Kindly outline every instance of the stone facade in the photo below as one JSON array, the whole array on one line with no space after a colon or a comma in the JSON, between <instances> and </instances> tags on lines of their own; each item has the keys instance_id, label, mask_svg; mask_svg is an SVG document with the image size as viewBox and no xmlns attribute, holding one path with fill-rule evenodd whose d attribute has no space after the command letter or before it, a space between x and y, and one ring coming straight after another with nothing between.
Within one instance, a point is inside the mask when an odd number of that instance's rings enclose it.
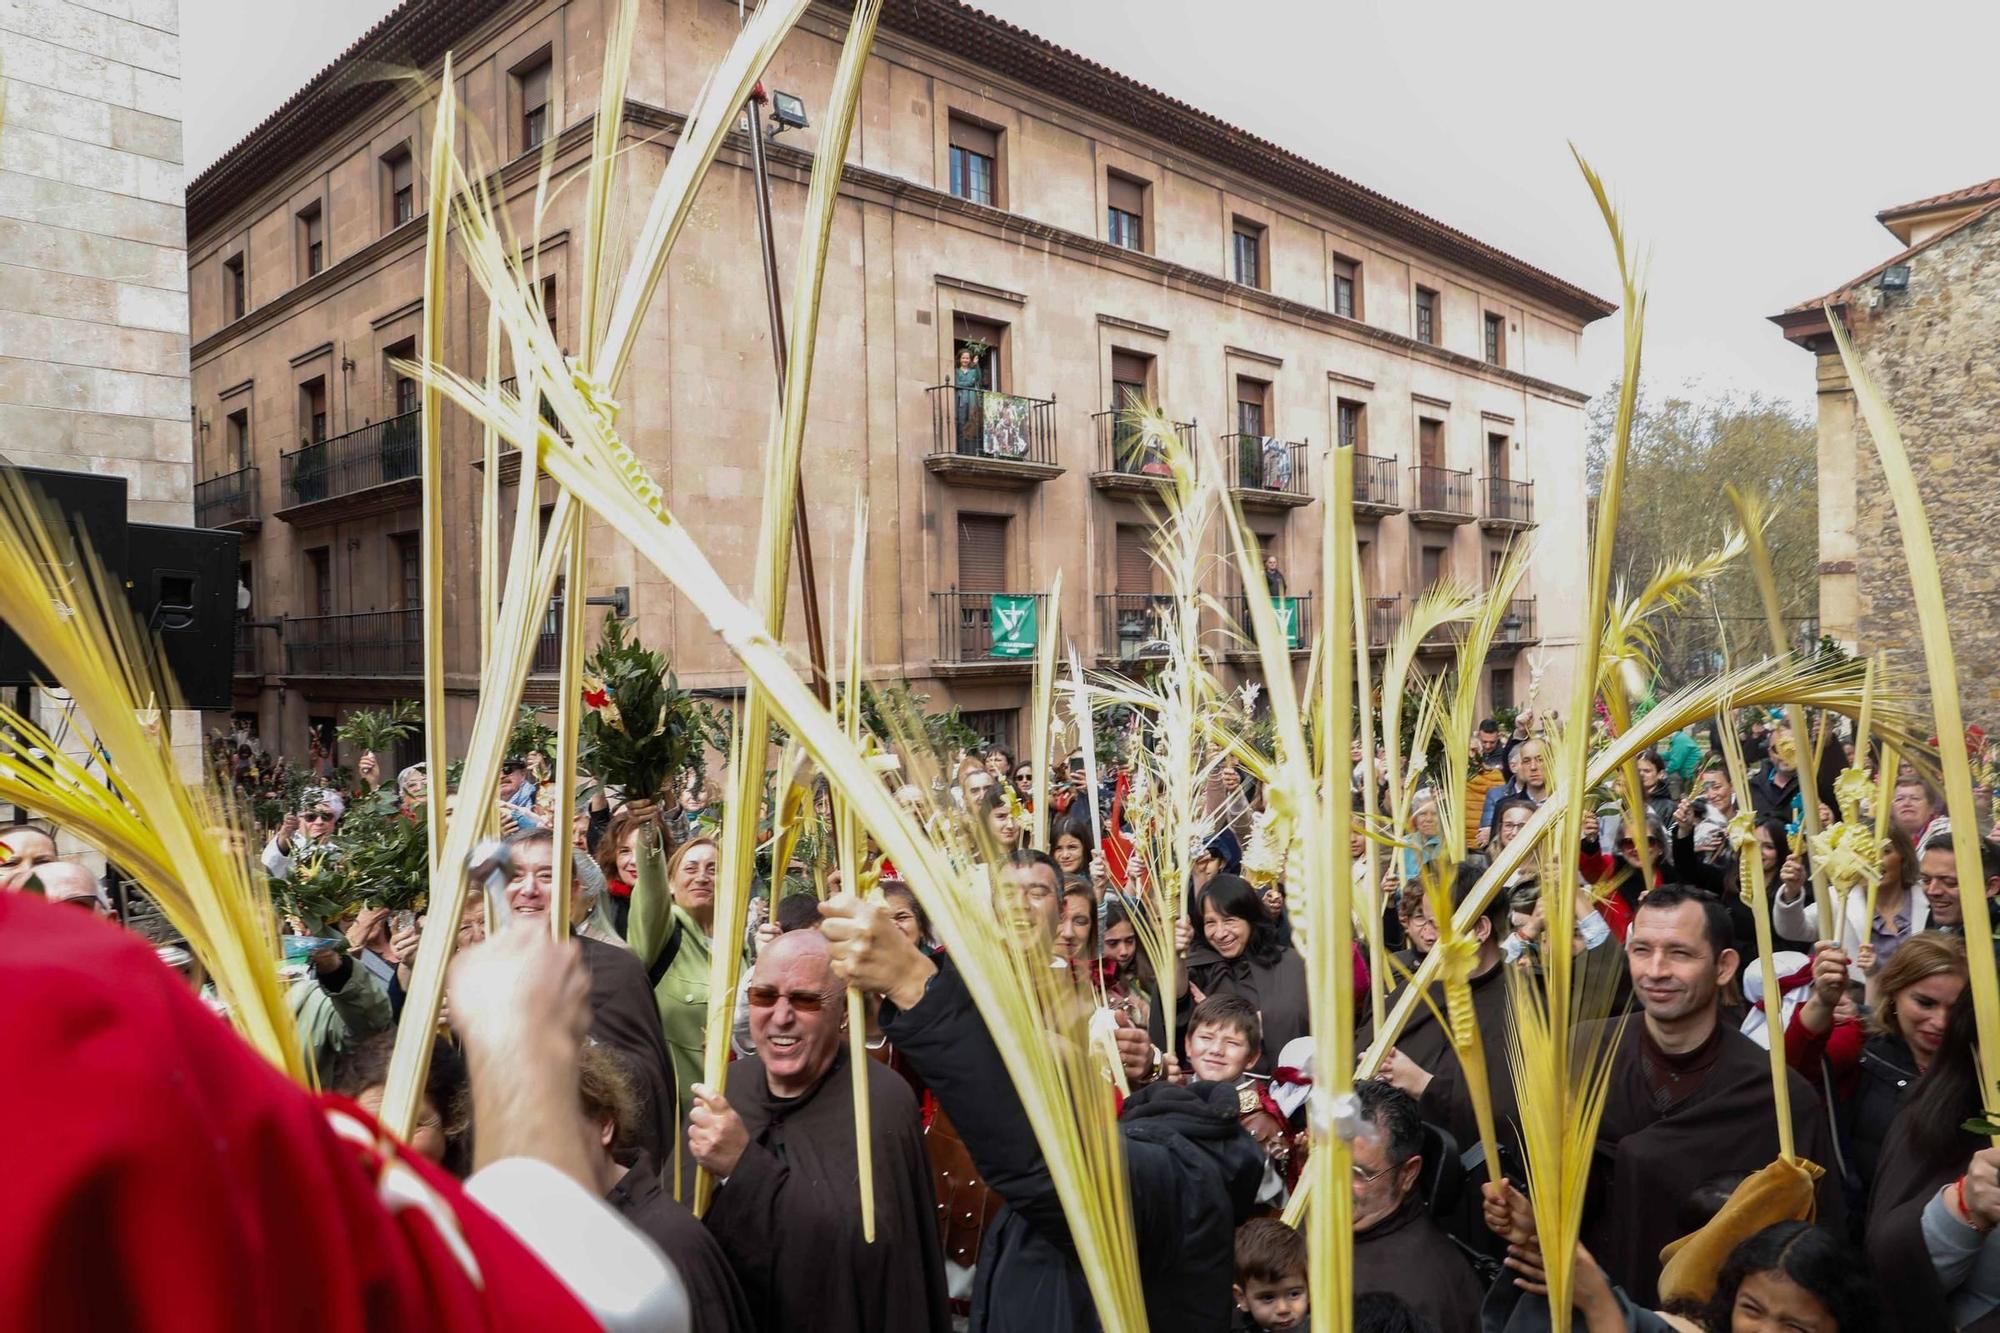
<instances>
[{"instance_id":1,"label":"stone facade","mask_svg":"<svg viewBox=\"0 0 2000 1333\"><path fill-rule=\"evenodd\" d=\"M0 453L17 464L124 475L134 521L186 524L191 520L192 460L189 433L188 322L176 0L15 0L0 11L0 52L4 52L5 118L0 140Z\"/></svg>"},{"instance_id":2,"label":"stone facade","mask_svg":"<svg viewBox=\"0 0 2000 1333\"><path fill-rule=\"evenodd\" d=\"M1574 387L1580 331L1609 305L1373 195L1367 220L1308 198L1053 90L1067 79L1112 88L1116 76L1046 46L1048 81L1000 74L977 44L1039 41L945 0L898 0L872 55L831 246L805 477L823 598L834 601L855 539L869 543L869 661L1008 735L1028 684L1025 667L961 652L967 621L955 589L1041 593L1064 571L1063 624L1084 655L1108 663L1125 651L1118 550L1147 524L1142 491L1118 484L1099 414L1136 364L1153 396L1219 454L1250 393L1262 408L1260 433L1296 443L1298 505L1269 497L1247 512L1301 594L1317 594L1324 450L1348 406L1399 494L1362 524L1370 592L1404 601L1430 572L1480 582L1501 542L1532 529L1489 507L1486 476L1530 483L1539 553L1516 643L1492 662L1491 687L1524 693L1532 668L1522 649L1548 653L1544 698L1559 698L1582 610L1584 394ZM218 493L250 483L255 513L242 519L256 616L285 622L245 644L238 713L287 750L347 707L415 692L408 661L376 633L415 601L402 576L417 515L414 480L396 479L317 499L292 484L315 415L336 452L376 438L403 402L387 359L418 327L423 219L396 220L397 163L412 148L419 211L429 114L391 96L321 127L280 173L232 182L231 166L312 106L311 91L191 186L191 310L200 474ZM774 383L746 142L736 137L715 164L639 334L620 425L719 569L747 589ZM580 187L563 192L536 229L529 213L538 158L522 145L522 73L549 59L559 177L586 154L600 59L596 5L540 0L495 11L450 38L466 111L505 161L496 173L522 234L532 232L564 342L576 316ZM636 230L690 102L737 26L727 0L674 0L644 11L630 97L622 234ZM668 652L683 684L727 691L742 679L723 646L620 538L593 526L589 593L627 589L644 639ZM950 366L962 335L993 346L995 389L1038 401L1046 467L984 466L958 457ZM453 413L448 594L459 609L476 597L477 438ZM823 106L846 20L830 7L813 11L777 56L765 84ZM789 275L817 130L788 131L770 146L780 266ZM446 356L454 365L483 366L485 319L461 266L453 265ZM994 143L992 204L953 196L952 136L969 123ZM449 615L453 734L468 726L478 683L475 616ZM1137 250L1105 240L1107 202L1119 182L1139 184L1146 220ZM1413 521L1419 454L1459 474L1447 513ZM312 639L375 635L343 670ZM969 532L999 543L997 568L961 568ZM1359 262L1354 317L1336 314L1336 278ZM1256 236L1256 273L1235 270L1234 231ZM1419 288L1431 294L1436 344L1417 340ZM927 17L958 25L945 45L922 36ZM856 495L870 502L868 532L852 531ZM308 276L305 246L324 243L324 269ZM1213 592L1237 594L1234 577L1219 567Z\"/></svg>"},{"instance_id":3,"label":"stone facade","mask_svg":"<svg viewBox=\"0 0 2000 1333\"><path fill-rule=\"evenodd\" d=\"M1920 231L1917 244L1891 262L1909 267L1906 289L1883 288L1878 271L1835 294L1858 355L1897 417L1931 526L1968 719L1991 726L2000 706L2000 496L1989 483L2000 455L2000 368L1992 349L2000 344L2000 212L1988 207L1944 230ZM1920 632L1894 505L1837 352L1821 335L1809 342L1818 355L1822 622L1827 632L1862 653L1884 648L1920 680L1924 669Z\"/></svg>"}]
</instances>

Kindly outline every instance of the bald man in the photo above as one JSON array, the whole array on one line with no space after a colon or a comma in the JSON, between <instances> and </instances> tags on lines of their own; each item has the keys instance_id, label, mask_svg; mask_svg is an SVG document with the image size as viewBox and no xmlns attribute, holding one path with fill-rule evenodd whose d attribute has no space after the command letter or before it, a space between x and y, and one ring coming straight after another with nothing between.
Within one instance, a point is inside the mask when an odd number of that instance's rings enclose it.
<instances>
[{"instance_id":1,"label":"bald man","mask_svg":"<svg viewBox=\"0 0 2000 1333\"><path fill-rule=\"evenodd\" d=\"M52 903L71 904L91 911L100 917L109 915L109 906L104 897L99 883L86 867L74 862L52 861L40 865L34 873L41 886L44 897Z\"/></svg>"},{"instance_id":2,"label":"bald man","mask_svg":"<svg viewBox=\"0 0 2000 1333\"><path fill-rule=\"evenodd\" d=\"M730 1064L726 1098L697 1083L687 1137L692 1156L721 1182L705 1221L727 1255L763 1329L812 1329L827 1333L943 1333L950 1328L946 1282L930 1172L916 1102L905 1081L877 1061L865 1061L870 1103L876 1233L872 1246L862 1237L852 1071L847 1052L845 989L832 972L827 942L814 930L779 935L758 958L748 992L753 1055Z\"/></svg>"}]
</instances>

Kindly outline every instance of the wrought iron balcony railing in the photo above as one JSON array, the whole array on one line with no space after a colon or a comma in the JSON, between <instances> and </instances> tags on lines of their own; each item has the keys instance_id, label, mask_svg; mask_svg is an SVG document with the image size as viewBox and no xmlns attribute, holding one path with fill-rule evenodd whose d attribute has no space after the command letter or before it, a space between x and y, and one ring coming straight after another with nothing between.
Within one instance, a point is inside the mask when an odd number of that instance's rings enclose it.
<instances>
[{"instance_id":1,"label":"wrought iron balcony railing","mask_svg":"<svg viewBox=\"0 0 2000 1333\"><path fill-rule=\"evenodd\" d=\"M1056 401L946 384L927 389L933 420L932 455L993 462L1055 466L1057 462Z\"/></svg>"},{"instance_id":2,"label":"wrought iron balcony railing","mask_svg":"<svg viewBox=\"0 0 2000 1333\"><path fill-rule=\"evenodd\" d=\"M936 612L937 634L935 660L941 663L962 664L1018 662L1025 666L1032 663L1047 602L1046 593L1006 593L949 591L930 594Z\"/></svg>"},{"instance_id":3,"label":"wrought iron balcony railing","mask_svg":"<svg viewBox=\"0 0 2000 1333\"><path fill-rule=\"evenodd\" d=\"M1466 521L1473 517L1470 472L1417 465L1410 468L1412 488L1410 507L1413 514L1433 515L1447 520Z\"/></svg>"},{"instance_id":4,"label":"wrought iron balcony railing","mask_svg":"<svg viewBox=\"0 0 2000 1333\"><path fill-rule=\"evenodd\" d=\"M287 674L325 676L400 676L421 674L423 662L422 613L420 607L399 610L289 618L284 621L284 646Z\"/></svg>"},{"instance_id":5,"label":"wrought iron balcony railing","mask_svg":"<svg viewBox=\"0 0 2000 1333\"><path fill-rule=\"evenodd\" d=\"M418 477L421 463L421 409L379 421L322 441L308 441L299 449L282 455L284 504L287 508L348 496L374 487Z\"/></svg>"},{"instance_id":6,"label":"wrought iron balcony railing","mask_svg":"<svg viewBox=\"0 0 2000 1333\"><path fill-rule=\"evenodd\" d=\"M252 465L196 483L194 487L195 526L205 528L219 528L254 522L259 519L258 467Z\"/></svg>"},{"instance_id":7,"label":"wrought iron balcony railing","mask_svg":"<svg viewBox=\"0 0 2000 1333\"><path fill-rule=\"evenodd\" d=\"M1311 498L1307 480L1307 453L1305 444L1264 436L1239 433L1222 437L1222 447L1229 464L1229 484L1233 489L1301 499Z\"/></svg>"}]
</instances>

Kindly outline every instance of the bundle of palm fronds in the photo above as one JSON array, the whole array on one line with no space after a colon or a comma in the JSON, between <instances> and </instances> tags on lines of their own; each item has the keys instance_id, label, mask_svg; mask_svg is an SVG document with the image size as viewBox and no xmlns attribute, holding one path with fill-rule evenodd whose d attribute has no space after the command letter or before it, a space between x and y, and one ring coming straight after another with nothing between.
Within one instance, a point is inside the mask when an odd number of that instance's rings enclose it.
<instances>
[{"instance_id":1,"label":"bundle of palm fronds","mask_svg":"<svg viewBox=\"0 0 2000 1333\"><path fill-rule=\"evenodd\" d=\"M254 840L228 791L182 780L163 723L175 695L157 647L134 621L122 585L106 576L94 552L64 550L61 522L11 471L0 472L0 618L75 702L90 731L89 741L101 774L72 758L27 718L0 708L0 800L34 810L103 852L143 887L215 982L233 1024L268 1059L297 1078L306 1078L292 1016L278 982L276 926L262 871L253 865Z\"/></svg>"},{"instance_id":2,"label":"bundle of palm fronds","mask_svg":"<svg viewBox=\"0 0 2000 1333\"><path fill-rule=\"evenodd\" d=\"M700 715L705 706L681 688L662 654L629 637L627 623L612 617L606 621L602 639L582 667L582 700L585 710L580 729L583 767L632 801L666 799L676 777L693 765L706 746L709 731Z\"/></svg>"},{"instance_id":3,"label":"bundle of palm fronds","mask_svg":"<svg viewBox=\"0 0 2000 1333\"><path fill-rule=\"evenodd\" d=\"M363 752L384 754L397 744L417 734L422 721L422 711L414 700L399 700L380 710L357 709L349 713L336 730L336 739Z\"/></svg>"}]
</instances>

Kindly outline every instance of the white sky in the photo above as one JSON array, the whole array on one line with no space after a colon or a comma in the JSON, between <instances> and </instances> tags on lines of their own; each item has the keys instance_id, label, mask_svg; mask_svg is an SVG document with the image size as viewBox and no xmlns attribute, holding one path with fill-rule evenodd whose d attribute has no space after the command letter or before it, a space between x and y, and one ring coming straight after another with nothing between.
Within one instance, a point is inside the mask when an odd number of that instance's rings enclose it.
<instances>
[{"instance_id":1,"label":"white sky","mask_svg":"<svg viewBox=\"0 0 2000 1333\"><path fill-rule=\"evenodd\" d=\"M1990 54L2000 42L2000 6L1906 0L1890 9L1853 0L1683 0L1667 6L1585 0L1226 0L985 0L982 7L1609 298L1618 295L1607 239L1565 144L1573 138L1612 186L1630 234L1653 250L1646 379L1656 384L1763 390L1810 406L1812 358L1783 341L1765 316L1833 287L1892 253L1896 243L1872 218L1877 210L2000 175L2000 154L1991 149ZM186 157L192 173L208 165L392 7L394 0L293 0L280 24L267 0L182 0ZM1596 392L1617 372L1617 319L1600 321L1586 338L1583 388Z\"/></svg>"}]
</instances>

